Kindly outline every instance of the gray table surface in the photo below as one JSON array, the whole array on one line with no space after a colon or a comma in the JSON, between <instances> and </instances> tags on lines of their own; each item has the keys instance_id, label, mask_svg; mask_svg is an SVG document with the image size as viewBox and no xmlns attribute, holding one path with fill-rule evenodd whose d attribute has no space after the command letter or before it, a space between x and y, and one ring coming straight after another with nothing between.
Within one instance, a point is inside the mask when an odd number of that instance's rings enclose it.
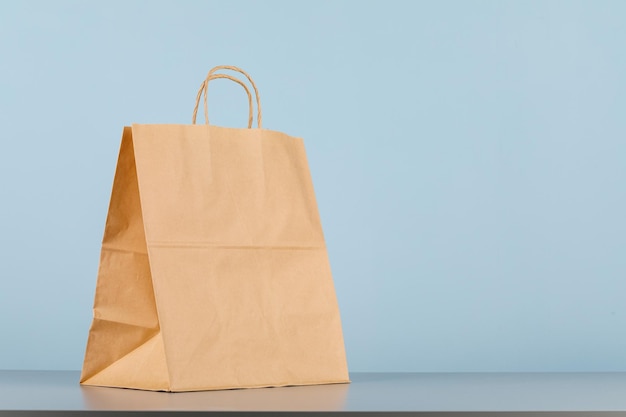
<instances>
[{"instance_id":1,"label":"gray table surface","mask_svg":"<svg viewBox=\"0 0 626 417\"><path fill-rule=\"evenodd\" d=\"M99 410L178 411L343 411L482 412L566 412L578 411L593 412L626 411L626 373L351 373L352 384L177 393L164 393L112 388L86 387L78 385L79 371L0 371L0 411L16 410L85 411Z\"/></svg>"}]
</instances>

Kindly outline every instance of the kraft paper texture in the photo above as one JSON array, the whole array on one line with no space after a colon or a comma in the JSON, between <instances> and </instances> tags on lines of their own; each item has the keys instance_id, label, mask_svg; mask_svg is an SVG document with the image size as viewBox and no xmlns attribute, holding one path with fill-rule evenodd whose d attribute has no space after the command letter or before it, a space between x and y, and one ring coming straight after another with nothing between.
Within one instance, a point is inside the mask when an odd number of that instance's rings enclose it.
<instances>
[{"instance_id":1,"label":"kraft paper texture","mask_svg":"<svg viewBox=\"0 0 626 417\"><path fill-rule=\"evenodd\" d=\"M253 83L257 99L259 128L227 128L210 125L133 125L124 129L102 245L93 316L81 378L81 384L166 391L189 391L349 382L339 311L318 210L302 139L262 128L258 91ZM206 93L209 80L231 77L212 73L219 69L240 69L222 66L212 70L200 89Z\"/></svg>"}]
</instances>

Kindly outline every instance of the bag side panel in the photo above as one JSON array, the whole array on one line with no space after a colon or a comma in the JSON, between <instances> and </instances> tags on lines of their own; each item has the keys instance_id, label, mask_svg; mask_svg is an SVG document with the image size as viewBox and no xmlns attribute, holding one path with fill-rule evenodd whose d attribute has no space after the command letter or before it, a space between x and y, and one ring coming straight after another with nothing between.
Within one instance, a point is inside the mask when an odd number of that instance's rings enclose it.
<instances>
[{"instance_id":1,"label":"bag side panel","mask_svg":"<svg viewBox=\"0 0 626 417\"><path fill-rule=\"evenodd\" d=\"M89 333L86 352L80 381L84 384L91 385L122 386L132 388L169 389L169 382L163 348L145 349L142 345L162 343L146 244L136 171L131 128L125 128L123 135L101 250L93 313L94 317ZM138 378L136 374L142 374L140 369L145 367L144 378Z\"/></svg>"}]
</instances>

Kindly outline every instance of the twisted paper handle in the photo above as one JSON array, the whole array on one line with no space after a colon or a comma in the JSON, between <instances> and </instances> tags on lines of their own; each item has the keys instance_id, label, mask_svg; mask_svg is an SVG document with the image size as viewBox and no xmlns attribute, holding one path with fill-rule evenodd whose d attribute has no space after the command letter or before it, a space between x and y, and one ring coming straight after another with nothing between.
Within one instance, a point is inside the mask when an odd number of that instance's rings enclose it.
<instances>
[{"instance_id":1,"label":"twisted paper handle","mask_svg":"<svg viewBox=\"0 0 626 417\"><path fill-rule=\"evenodd\" d=\"M192 124L196 124L197 113L199 106L200 98L204 90L205 94L205 123L208 124L208 112L206 106L206 91L208 88L208 82L214 79L222 78L231 80L237 83L242 86L247 94L248 98L249 109L248 122L248 128L252 128L253 118L253 107L251 94L247 86L242 82L238 79L229 75L225 74L211 74L203 81L197 94L195 107L194 107L192 119Z\"/></svg>"},{"instance_id":2,"label":"twisted paper handle","mask_svg":"<svg viewBox=\"0 0 626 417\"><path fill-rule=\"evenodd\" d=\"M210 70L200 88L198 92L192 118L192 123L196 124L197 112L199 107L199 103L203 90L204 92L204 109L205 123L209 125L208 108L207 100L208 90L208 84L212 79L221 78L226 78L236 82L244 87L248 95L249 101L249 119L248 128L251 128L252 122L252 105L251 96L248 88L238 79L226 74L214 74L214 72L224 69L238 72L244 75L248 80L254 89L257 107L257 124L258 128L262 128L262 111L260 101L260 96L256 85L250 76L240 68L232 66L216 66Z\"/></svg>"}]
</instances>

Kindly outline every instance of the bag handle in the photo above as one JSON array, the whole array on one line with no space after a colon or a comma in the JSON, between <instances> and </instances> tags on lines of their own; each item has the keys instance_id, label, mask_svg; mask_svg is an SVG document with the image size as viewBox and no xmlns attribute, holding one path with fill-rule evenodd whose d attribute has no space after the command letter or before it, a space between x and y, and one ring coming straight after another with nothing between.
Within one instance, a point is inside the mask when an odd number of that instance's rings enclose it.
<instances>
[{"instance_id":1,"label":"bag handle","mask_svg":"<svg viewBox=\"0 0 626 417\"><path fill-rule=\"evenodd\" d=\"M215 74L213 73L219 70L229 70L238 72L246 77L254 89L257 107L257 127L262 129L262 110L260 100L260 96L256 85L250 75L240 68L233 66L220 65L215 67L210 70L198 93L192 119L192 123L196 123L197 110L199 106L199 100L203 90L204 92L204 107L205 123L209 124L207 99L208 87L208 83L214 75L226 75L224 74ZM234 79L230 76L223 77L215 77L218 78L227 78L237 82L241 85L243 85L238 79ZM250 102L250 112L252 106Z\"/></svg>"},{"instance_id":2,"label":"bag handle","mask_svg":"<svg viewBox=\"0 0 626 417\"><path fill-rule=\"evenodd\" d=\"M201 96L203 91L205 92L205 121L208 125L208 114L206 106L206 92L208 88L208 82L214 79L220 79L220 78L232 80L242 86L247 94L248 98L249 111L248 120L248 128L252 128L253 118L253 107L251 94L249 89L243 82L236 78L226 74L211 74L203 81L199 90L197 94L195 107L194 108L192 119L192 124L196 124L197 113Z\"/></svg>"}]
</instances>

